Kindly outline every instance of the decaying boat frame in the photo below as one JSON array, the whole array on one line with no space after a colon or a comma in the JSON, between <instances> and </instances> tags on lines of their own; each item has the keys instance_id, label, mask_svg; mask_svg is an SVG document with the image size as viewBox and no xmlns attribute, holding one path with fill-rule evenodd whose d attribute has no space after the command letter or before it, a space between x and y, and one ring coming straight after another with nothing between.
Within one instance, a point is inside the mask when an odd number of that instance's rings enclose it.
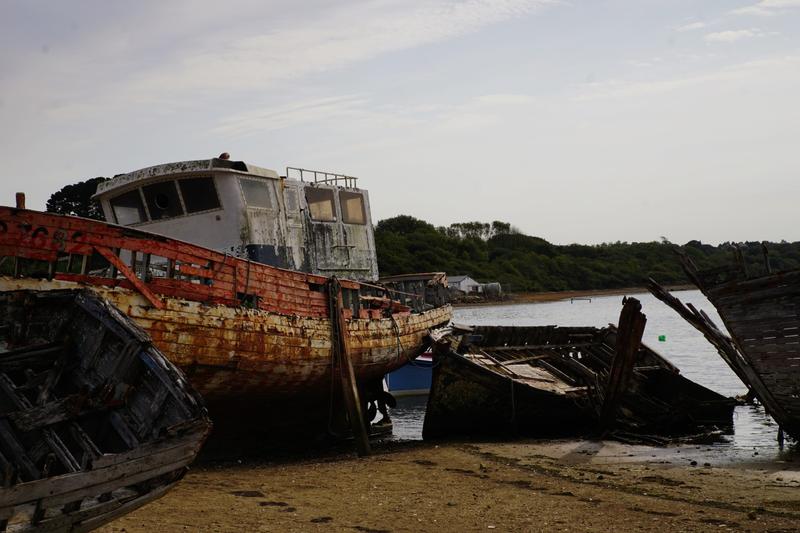
<instances>
[{"instance_id":1,"label":"decaying boat frame","mask_svg":"<svg viewBox=\"0 0 800 533\"><path fill-rule=\"evenodd\" d=\"M133 319L148 333L157 347L188 376L193 386L202 394L216 423L217 433L235 432L244 426L270 429L270 439L290 438L300 425L311 426L310 421L327 423L335 339L330 307L330 278L257 263L163 236L102 222L0 206L0 253L9 272L0 278L0 290L51 290L89 287ZM452 308L420 305L419 313L391 298L393 290L367 283L340 279L342 318L349 346L348 354L358 386L380 381L384 375L417 356L424 348L424 339L429 329L449 322ZM293 417L285 415L288 407L304 414ZM291 427L281 427L281 422L291 422Z\"/></svg>"},{"instance_id":2,"label":"decaying boat frame","mask_svg":"<svg viewBox=\"0 0 800 533\"><path fill-rule=\"evenodd\" d=\"M638 301L629 297L624 303L619 327L503 327L485 326L435 331L434 374L423 431L425 438L482 434L497 435L566 436L584 434L638 435L640 440L656 443L665 442L661 437L730 429L735 402L686 379L673 365L641 342L645 319Z\"/></svg>"},{"instance_id":3,"label":"decaying boat frame","mask_svg":"<svg viewBox=\"0 0 800 533\"><path fill-rule=\"evenodd\" d=\"M0 340L4 349L0 356L0 530L21 531L89 531L160 496L182 478L208 434L211 426L201 399L178 370L154 347L147 335L117 309L88 291L8 292L0 294Z\"/></svg>"},{"instance_id":4,"label":"decaying boat frame","mask_svg":"<svg viewBox=\"0 0 800 533\"><path fill-rule=\"evenodd\" d=\"M800 440L800 271L773 273L764 249L765 275L751 275L737 247L737 263L733 266L700 271L687 255L679 253L681 263L688 277L716 308L731 337L722 332L706 314L689 303L684 304L651 279L649 289L659 299L677 312L704 335L715 347L724 360L757 398L779 425L779 441L784 431Z\"/></svg>"}]
</instances>

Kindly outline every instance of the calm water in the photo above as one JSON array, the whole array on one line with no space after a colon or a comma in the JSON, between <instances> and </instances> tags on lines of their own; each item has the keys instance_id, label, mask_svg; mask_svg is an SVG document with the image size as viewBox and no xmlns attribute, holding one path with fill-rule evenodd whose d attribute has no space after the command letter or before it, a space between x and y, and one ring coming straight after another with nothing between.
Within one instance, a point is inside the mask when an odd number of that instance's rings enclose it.
<instances>
[{"instance_id":1,"label":"calm water","mask_svg":"<svg viewBox=\"0 0 800 533\"><path fill-rule=\"evenodd\" d=\"M712 346L704 337L672 310L648 293L630 294L641 301L648 320L643 341L679 367L684 376L726 396L745 394L746 388L720 357ZM610 323L616 324L620 313L622 296L605 296L586 301L570 301L461 308L455 310L453 322L470 325L538 326L545 325L604 327ZM720 450L737 457L750 456L757 452L762 459L779 458L779 450L776 442L777 426L759 407L743 406L737 408L734 417L735 430ZM426 397L400 398L397 409L393 410L394 433L398 438L420 439ZM721 321L713 307L699 291L682 291L673 293L684 302L690 302L707 313L721 327ZM663 335L666 340L662 343L657 339Z\"/></svg>"}]
</instances>

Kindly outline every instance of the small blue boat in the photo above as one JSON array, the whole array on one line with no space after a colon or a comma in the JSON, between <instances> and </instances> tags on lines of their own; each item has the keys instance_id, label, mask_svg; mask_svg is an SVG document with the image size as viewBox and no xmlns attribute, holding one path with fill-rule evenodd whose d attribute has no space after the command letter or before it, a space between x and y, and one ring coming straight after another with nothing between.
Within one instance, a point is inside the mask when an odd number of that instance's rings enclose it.
<instances>
[{"instance_id":1,"label":"small blue boat","mask_svg":"<svg viewBox=\"0 0 800 533\"><path fill-rule=\"evenodd\" d=\"M386 382L387 390L395 397L403 396L424 395L428 395L431 385L433 360L430 352L426 352L395 371L393 371L386 375Z\"/></svg>"}]
</instances>

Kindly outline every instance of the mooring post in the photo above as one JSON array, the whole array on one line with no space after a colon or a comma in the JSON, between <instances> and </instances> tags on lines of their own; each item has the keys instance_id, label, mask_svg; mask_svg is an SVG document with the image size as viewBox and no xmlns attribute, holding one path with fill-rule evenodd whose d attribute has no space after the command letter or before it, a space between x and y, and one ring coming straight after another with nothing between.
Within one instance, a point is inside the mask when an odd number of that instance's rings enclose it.
<instances>
[{"instance_id":1,"label":"mooring post","mask_svg":"<svg viewBox=\"0 0 800 533\"><path fill-rule=\"evenodd\" d=\"M646 317L641 311L641 304L636 298L625 298L619 320L615 351L607 383L600 415L600 422L602 427L607 428L613 424L616 409L626 389L634 367L646 323Z\"/></svg>"},{"instance_id":2,"label":"mooring post","mask_svg":"<svg viewBox=\"0 0 800 533\"><path fill-rule=\"evenodd\" d=\"M331 308L331 322L335 340L332 347L336 352L336 360L339 366L341 383L344 400L357 449L358 455L363 456L369 455L371 451L366 423L363 415L362 406L354 369L352 364L349 339L344 311L342 288L335 276L329 283L330 298L333 304ZM332 372L336 369L332 368Z\"/></svg>"}]
</instances>

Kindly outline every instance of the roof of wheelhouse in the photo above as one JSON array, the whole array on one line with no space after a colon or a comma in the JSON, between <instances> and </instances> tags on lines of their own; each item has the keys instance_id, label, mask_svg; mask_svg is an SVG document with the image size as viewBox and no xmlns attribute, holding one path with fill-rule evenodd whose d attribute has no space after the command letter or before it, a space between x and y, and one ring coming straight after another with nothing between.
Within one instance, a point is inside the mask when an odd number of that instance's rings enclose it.
<instances>
[{"instance_id":1,"label":"roof of wheelhouse","mask_svg":"<svg viewBox=\"0 0 800 533\"><path fill-rule=\"evenodd\" d=\"M124 188L136 182L173 175L181 175L199 172L220 171L232 172L278 180L279 176L275 171L246 163L242 161L232 161L227 159L213 158L211 159L183 161L156 165L117 176L110 180L98 184L97 190L93 198L101 197L112 191Z\"/></svg>"}]
</instances>

